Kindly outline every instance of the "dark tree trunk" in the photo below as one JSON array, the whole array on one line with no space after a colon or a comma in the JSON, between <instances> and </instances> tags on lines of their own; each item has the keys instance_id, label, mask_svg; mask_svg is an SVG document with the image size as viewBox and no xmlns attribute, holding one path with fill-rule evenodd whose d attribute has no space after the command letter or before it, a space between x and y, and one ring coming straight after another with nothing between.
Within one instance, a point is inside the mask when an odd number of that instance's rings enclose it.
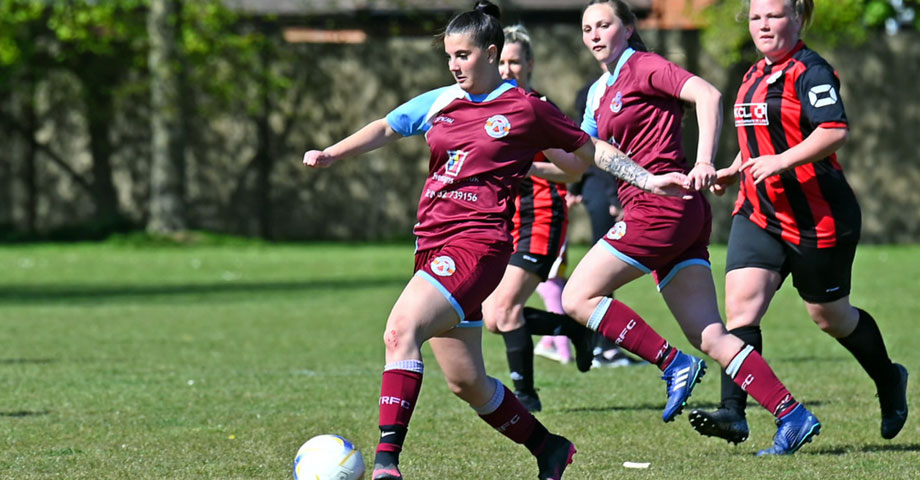
<instances>
[{"instance_id":1,"label":"dark tree trunk","mask_svg":"<svg viewBox=\"0 0 920 480\"><path fill-rule=\"evenodd\" d=\"M110 135L110 127L113 117L113 101L111 93L106 87L93 85L92 80L84 81L84 87L86 94L87 116L90 150L92 158L92 173L91 194L95 207L95 227L101 232L108 232L122 222L119 206L117 192L112 176L112 168L111 161L113 150Z\"/></svg>"},{"instance_id":2,"label":"dark tree trunk","mask_svg":"<svg viewBox=\"0 0 920 480\"><path fill-rule=\"evenodd\" d=\"M151 155L151 181L149 215L147 230L153 233L173 233L187 229L184 195L185 176L184 143L182 128L182 101L181 60L179 52L179 40L181 3L174 0L152 0L148 16L148 30L150 41L148 64L151 75L151 130L152 136Z\"/></svg>"},{"instance_id":3,"label":"dark tree trunk","mask_svg":"<svg viewBox=\"0 0 920 480\"><path fill-rule=\"evenodd\" d=\"M270 46L265 44L261 53L262 66L261 91L261 113L257 119L258 147L256 154L257 174L256 191L260 236L267 239L273 239L273 212L271 198L271 175L274 159L272 153L272 135L269 115L271 111L269 78L270 54L269 50Z\"/></svg>"}]
</instances>

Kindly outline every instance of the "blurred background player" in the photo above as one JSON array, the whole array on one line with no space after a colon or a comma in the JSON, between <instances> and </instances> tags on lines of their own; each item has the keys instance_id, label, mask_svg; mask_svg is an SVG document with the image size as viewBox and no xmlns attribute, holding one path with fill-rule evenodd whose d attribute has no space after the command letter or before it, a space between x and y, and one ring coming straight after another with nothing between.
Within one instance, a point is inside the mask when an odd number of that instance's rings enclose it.
<instances>
[{"instance_id":1,"label":"blurred background player","mask_svg":"<svg viewBox=\"0 0 920 480\"><path fill-rule=\"evenodd\" d=\"M522 180L516 199L512 234L514 249L502 280L483 305L485 326L491 331L502 335L506 348L506 355L516 395L531 412L542 410L542 405L534 385L534 346L532 338L533 331L526 325L523 313L524 305L541 283L547 280L557 263L564 245L568 226L565 183L551 181L537 177L527 177ZM505 42L500 56L499 71L503 79L515 81L520 88L548 101L530 87L530 81L534 66L533 49L529 33L521 24L504 28ZM590 336L590 332L570 320L571 334L575 336L576 344L585 344L584 336ZM554 304L561 312L561 286L553 297L549 297L547 305ZM565 152L539 152L533 162L548 162L546 155L557 155ZM581 354L584 362L591 356L586 350ZM571 180L572 176L564 176L559 180ZM551 283L547 289L552 290L555 285Z\"/></svg>"},{"instance_id":2,"label":"blurred background player","mask_svg":"<svg viewBox=\"0 0 920 480\"><path fill-rule=\"evenodd\" d=\"M553 265L548 279L537 286L536 291L543 301L546 310L553 313L564 315L561 300L561 296L566 280L568 261L567 243L564 243L560 253ZM557 361L565 365L572 361L572 354L569 337L563 335L543 335L534 348L534 355Z\"/></svg>"}]
</instances>

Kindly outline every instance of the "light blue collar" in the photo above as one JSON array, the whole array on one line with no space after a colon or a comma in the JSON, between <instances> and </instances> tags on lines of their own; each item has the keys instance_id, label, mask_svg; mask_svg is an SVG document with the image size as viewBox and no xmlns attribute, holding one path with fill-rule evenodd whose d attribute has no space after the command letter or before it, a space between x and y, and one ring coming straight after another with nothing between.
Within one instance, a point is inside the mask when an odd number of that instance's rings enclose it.
<instances>
[{"instance_id":1,"label":"light blue collar","mask_svg":"<svg viewBox=\"0 0 920 480\"><path fill-rule=\"evenodd\" d=\"M514 80L504 80L496 89L489 93L485 94L480 94L474 95L464 91L466 98L475 103L481 103L493 100L505 92L517 86L517 82Z\"/></svg>"},{"instance_id":2,"label":"light blue collar","mask_svg":"<svg viewBox=\"0 0 920 480\"><path fill-rule=\"evenodd\" d=\"M618 78L619 74L626 61L637 51L631 47L627 47L622 53L613 72L609 75L607 82L607 86L612 86Z\"/></svg>"}]
</instances>

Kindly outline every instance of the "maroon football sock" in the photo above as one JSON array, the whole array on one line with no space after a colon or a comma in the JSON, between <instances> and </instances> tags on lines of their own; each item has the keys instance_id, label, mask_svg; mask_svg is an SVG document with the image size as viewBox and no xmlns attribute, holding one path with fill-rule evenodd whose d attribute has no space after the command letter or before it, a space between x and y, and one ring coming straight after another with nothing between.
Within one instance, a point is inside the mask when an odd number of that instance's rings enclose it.
<instances>
[{"instance_id":1,"label":"maroon football sock","mask_svg":"<svg viewBox=\"0 0 920 480\"><path fill-rule=\"evenodd\" d=\"M733 381L775 416L781 418L798 404L785 386L776 376L772 369L757 351L751 345L747 345L733 358L725 372L732 377Z\"/></svg>"},{"instance_id":2,"label":"maroon football sock","mask_svg":"<svg viewBox=\"0 0 920 480\"><path fill-rule=\"evenodd\" d=\"M381 435L376 452L391 452L398 455L401 450L407 432L407 428L419 396L422 380L422 361L408 361L392 364L398 368L392 368L388 365L382 376L381 393L379 400L379 427L381 431ZM397 367L407 367L413 370L408 370Z\"/></svg>"},{"instance_id":3,"label":"maroon football sock","mask_svg":"<svg viewBox=\"0 0 920 480\"><path fill-rule=\"evenodd\" d=\"M648 362L656 364L663 370L677 352L676 349L670 349L667 341L662 337L635 312L631 308L619 301L611 298L604 298L595 310L588 324L591 329L596 317L600 317L597 321L596 331L619 346L637 355Z\"/></svg>"},{"instance_id":4,"label":"maroon football sock","mask_svg":"<svg viewBox=\"0 0 920 480\"><path fill-rule=\"evenodd\" d=\"M545 442L549 432L521 403L513 393L498 380L494 380L496 384L496 391L489 403L476 410L480 417L499 432L516 443L523 444L534 454L538 454Z\"/></svg>"}]
</instances>

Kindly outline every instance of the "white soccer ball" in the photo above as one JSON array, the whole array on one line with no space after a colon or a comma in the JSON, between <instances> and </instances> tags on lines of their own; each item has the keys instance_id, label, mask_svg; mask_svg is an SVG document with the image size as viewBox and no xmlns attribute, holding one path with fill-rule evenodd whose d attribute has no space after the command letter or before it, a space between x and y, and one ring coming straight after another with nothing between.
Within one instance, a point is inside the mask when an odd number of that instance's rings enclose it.
<instances>
[{"instance_id":1,"label":"white soccer ball","mask_svg":"<svg viewBox=\"0 0 920 480\"><path fill-rule=\"evenodd\" d=\"M365 468L363 456L353 443L338 435L326 434L316 436L310 439L300 447L295 458L293 467L295 480L358 480L363 479Z\"/></svg>"}]
</instances>

